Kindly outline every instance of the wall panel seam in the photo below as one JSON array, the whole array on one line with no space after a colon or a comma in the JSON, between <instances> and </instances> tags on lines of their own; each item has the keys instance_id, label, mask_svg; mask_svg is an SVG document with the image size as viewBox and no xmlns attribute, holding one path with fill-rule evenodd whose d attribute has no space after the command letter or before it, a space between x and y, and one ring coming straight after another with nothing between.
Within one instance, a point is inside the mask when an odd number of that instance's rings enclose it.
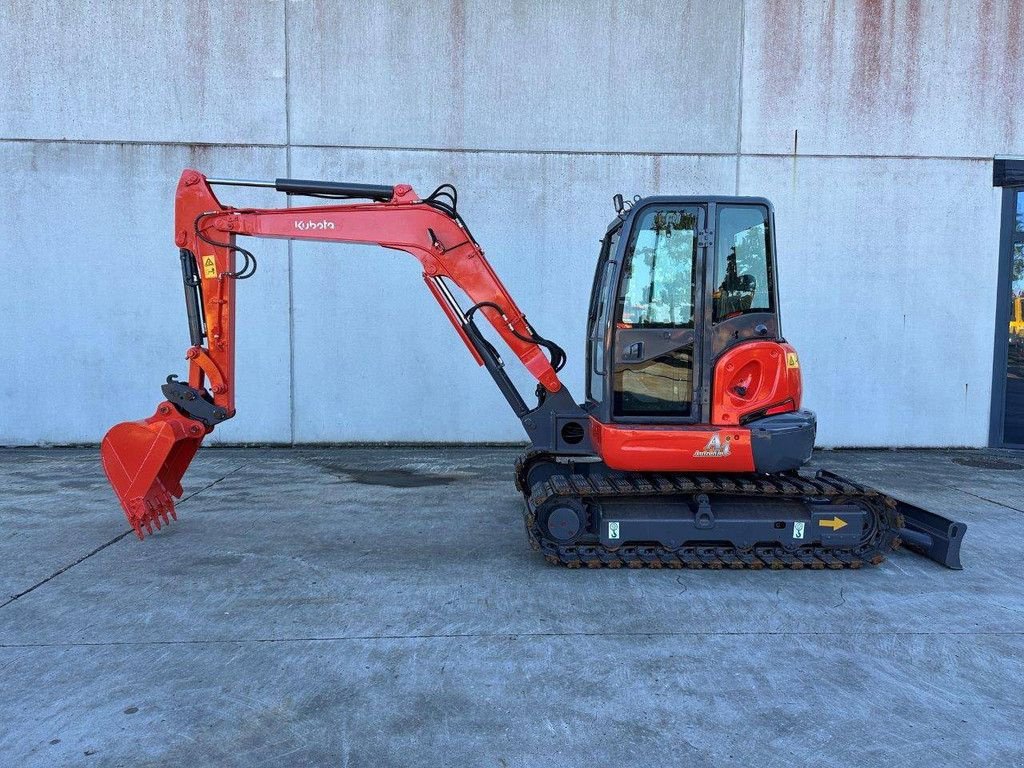
<instances>
[{"instance_id":1,"label":"wall panel seam","mask_svg":"<svg viewBox=\"0 0 1024 768\"><path fill-rule=\"evenodd\" d=\"M540 150L389 146L293 143L278 144L145 141L34 139L0 137L0 144L34 144L160 147L210 147L230 149L311 149L386 152L430 152L444 154L494 154L540 156L656 157L683 158L737 158L792 159L792 150L773 152L660 151ZM800 153L800 159L958 161L991 162L994 158L989 155L924 155L853 153Z\"/></svg>"},{"instance_id":2,"label":"wall panel seam","mask_svg":"<svg viewBox=\"0 0 1024 768\"><path fill-rule=\"evenodd\" d=\"M744 58L745 42L745 20L746 0L742 0L740 7L739 44L739 58L737 112L736 164L735 175L735 195L740 195L740 179L742 160L743 95L745 56Z\"/></svg>"}]
</instances>

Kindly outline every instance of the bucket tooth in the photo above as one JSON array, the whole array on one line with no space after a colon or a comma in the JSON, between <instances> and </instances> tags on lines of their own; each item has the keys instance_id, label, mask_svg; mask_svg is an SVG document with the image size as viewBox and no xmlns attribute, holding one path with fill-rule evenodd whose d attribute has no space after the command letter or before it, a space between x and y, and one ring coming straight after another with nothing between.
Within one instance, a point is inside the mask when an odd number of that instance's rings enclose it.
<instances>
[{"instance_id":1,"label":"bucket tooth","mask_svg":"<svg viewBox=\"0 0 1024 768\"><path fill-rule=\"evenodd\" d=\"M145 516L145 511L144 500L141 498L137 498L128 505L125 510L126 516L136 535L141 540L145 539L142 527Z\"/></svg>"}]
</instances>

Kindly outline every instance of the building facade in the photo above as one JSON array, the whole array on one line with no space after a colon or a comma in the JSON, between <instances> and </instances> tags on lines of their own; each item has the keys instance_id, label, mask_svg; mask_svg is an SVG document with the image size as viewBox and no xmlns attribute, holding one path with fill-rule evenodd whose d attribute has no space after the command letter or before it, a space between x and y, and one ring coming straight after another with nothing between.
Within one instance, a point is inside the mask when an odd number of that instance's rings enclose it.
<instances>
[{"instance_id":1,"label":"building facade","mask_svg":"<svg viewBox=\"0 0 1024 768\"><path fill-rule=\"evenodd\" d=\"M532 324L570 352L564 381L583 398L585 316L599 239L613 216L612 194L763 194L775 204L783 331L801 353L806 406L818 411L822 446L974 446L1017 441L1020 415L1020 296L1024 291L1024 211L1011 157L1024 155L1024 3L959 0L794 0L491 2L464 0L360 3L322 0L62 3L0 3L0 155L7 180L0 188L1 284L0 445L96 442L114 422L151 414L166 374L186 372L187 328L172 224L174 183L185 166L221 177L290 177L411 185L424 194L445 181L458 186L460 210ZM239 286L238 416L211 437L228 442L519 441L521 427L425 291L415 261L379 248L261 241L259 273ZM284 197L265 190L233 190L223 202L239 206L284 206ZM994 156L1006 157L1010 176L995 180Z\"/></svg>"}]
</instances>

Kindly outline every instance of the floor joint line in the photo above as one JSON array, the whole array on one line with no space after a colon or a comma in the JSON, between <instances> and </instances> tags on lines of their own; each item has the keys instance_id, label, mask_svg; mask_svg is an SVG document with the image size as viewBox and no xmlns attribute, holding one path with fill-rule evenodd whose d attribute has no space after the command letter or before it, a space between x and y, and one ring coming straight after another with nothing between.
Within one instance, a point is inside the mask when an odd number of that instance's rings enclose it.
<instances>
[{"instance_id":1,"label":"floor joint line","mask_svg":"<svg viewBox=\"0 0 1024 768\"><path fill-rule=\"evenodd\" d=\"M30 593L81 563L133 533L133 529L127 529L110 540L102 544L73 562L66 565L19 593L10 596L7 600L0 604L1 609ZM243 468L239 466L219 478L188 495L181 498L175 505L180 505L218 483Z\"/></svg>"}]
</instances>

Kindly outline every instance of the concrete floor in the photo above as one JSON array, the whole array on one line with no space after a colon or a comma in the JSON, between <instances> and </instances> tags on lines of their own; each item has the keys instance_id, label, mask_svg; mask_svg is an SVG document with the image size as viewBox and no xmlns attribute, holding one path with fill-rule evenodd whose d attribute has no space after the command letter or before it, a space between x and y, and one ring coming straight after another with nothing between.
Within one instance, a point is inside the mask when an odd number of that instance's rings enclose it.
<instances>
[{"instance_id":1,"label":"concrete floor","mask_svg":"<svg viewBox=\"0 0 1024 768\"><path fill-rule=\"evenodd\" d=\"M818 453L820 463L968 523L961 573L901 552L881 567L854 572L573 571L547 566L526 544L510 471L514 450L486 449L204 450L189 471L179 521L142 543L130 535L93 450L0 450L0 595L0 650L0 765L534 766L539 765L1024 765L1024 471L969 468L954 459L992 457L1024 463L1020 454L963 451Z\"/></svg>"}]
</instances>

